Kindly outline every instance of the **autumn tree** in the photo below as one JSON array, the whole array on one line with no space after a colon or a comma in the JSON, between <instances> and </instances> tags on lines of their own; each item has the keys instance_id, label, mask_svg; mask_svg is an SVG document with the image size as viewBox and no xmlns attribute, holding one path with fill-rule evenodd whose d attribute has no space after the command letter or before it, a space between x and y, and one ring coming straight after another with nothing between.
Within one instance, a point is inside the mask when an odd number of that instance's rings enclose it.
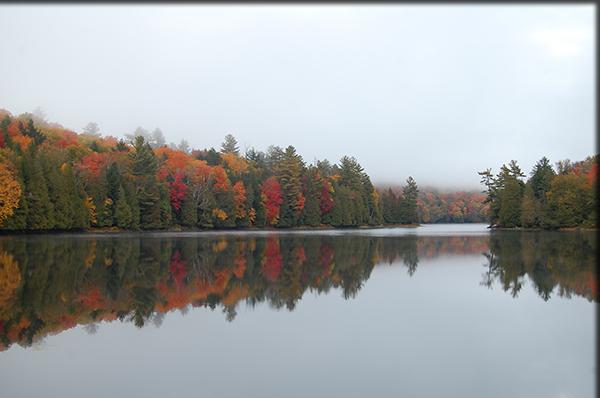
<instances>
[{"instance_id":1,"label":"autumn tree","mask_svg":"<svg viewBox=\"0 0 600 398\"><path fill-rule=\"evenodd\" d=\"M261 194L263 205L265 209L265 217L267 225L274 225L278 222L280 206L283 202L280 184L277 180L277 178L273 176L264 181L261 187Z\"/></svg>"},{"instance_id":2,"label":"autumn tree","mask_svg":"<svg viewBox=\"0 0 600 398\"><path fill-rule=\"evenodd\" d=\"M4 222L4 221L12 216L15 210L19 205L20 198L22 193L21 186L15 178L12 166L6 162L0 162L0 227Z\"/></svg>"}]
</instances>

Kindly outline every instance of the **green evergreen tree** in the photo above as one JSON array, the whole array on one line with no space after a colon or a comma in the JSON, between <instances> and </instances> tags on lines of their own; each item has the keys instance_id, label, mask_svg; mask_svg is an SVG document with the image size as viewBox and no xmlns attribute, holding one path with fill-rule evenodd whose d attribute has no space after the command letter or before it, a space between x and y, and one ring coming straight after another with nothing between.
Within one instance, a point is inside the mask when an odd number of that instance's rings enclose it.
<instances>
[{"instance_id":1,"label":"green evergreen tree","mask_svg":"<svg viewBox=\"0 0 600 398\"><path fill-rule=\"evenodd\" d=\"M418 188L416 183L412 177L408 177L406 184L403 189L402 199L399 206L399 221L404 224L412 224L417 222L417 208Z\"/></svg>"},{"instance_id":2,"label":"green evergreen tree","mask_svg":"<svg viewBox=\"0 0 600 398\"><path fill-rule=\"evenodd\" d=\"M498 197L500 205L498 216L498 220L501 226L506 227L516 227L521 225L521 205L524 192L524 183L519 178L524 176L516 161L512 160L509 164L509 166L503 165L497 179L499 188Z\"/></svg>"},{"instance_id":3,"label":"green evergreen tree","mask_svg":"<svg viewBox=\"0 0 600 398\"><path fill-rule=\"evenodd\" d=\"M378 199L378 195L375 190L372 184L368 175L363 172L361 176L362 189L363 195L363 201L366 205L367 214L366 215L366 222L370 225L379 225L383 223L380 204Z\"/></svg>"},{"instance_id":4,"label":"green evergreen tree","mask_svg":"<svg viewBox=\"0 0 600 398\"><path fill-rule=\"evenodd\" d=\"M144 138L136 135L133 148L134 150L130 155L132 162L132 167L131 171L134 176L154 176L158 168L158 161L150 145L144 142Z\"/></svg>"},{"instance_id":5,"label":"green evergreen tree","mask_svg":"<svg viewBox=\"0 0 600 398\"><path fill-rule=\"evenodd\" d=\"M315 227L313 226L318 226L321 220L320 205L321 184L319 180L318 170L315 167L311 166L308 171L304 179L304 188L305 204L303 210L301 224Z\"/></svg>"},{"instance_id":6,"label":"green evergreen tree","mask_svg":"<svg viewBox=\"0 0 600 398\"><path fill-rule=\"evenodd\" d=\"M123 179L116 163L114 162L109 165L106 175L107 183L107 196L115 202L119 196L119 192L122 187Z\"/></svg>"},{"instance_id":7,"label":"green evergreen tree","mask_svg":"<svg viewBox=\"0 0 600 398\"><path fill-rule=\"evenodd\" d=\"M398 200L391 187L383 193L381 201L382 203L382 211L383 221L388 224L393 224L398 223L397 215L396 209Z\"/></svg>"},{"instance_id":8,"label":"green evergreen tree","mask_svg":"<svg viewBox=\"0 0 600 398\"><path fill-rule=\"evenodd\" d=\"M37 157L32 157L30 153L24 154L24 169L25 189L27 201L27 228L34 230L50 229L54 227L54 208L50 200L47 184L42 167Z\"/></svg>"},{"instance_id":9,"label":"green evergreen tree","mask_svg":"<svg viewBox=\"0 0 600 398\"><path fill-rule=\"evenodd\" d=\"M72 203L69 202L69 197L67 194L67 180L63 174L53 165L47 165L45 173L48 183L49 197L53 205L54 211L54 217L55 223L54 228L59 229L70 229L73 225L73 208Z\"/></svg>"},{"instance_id":10,"label":"green evergreen tree","mask_svg":"<svg viewBox=\"0 0 600 398\"><path fill-rule=\"evenodd\" d=\"M140 223L140 228L145 229L159 229L162 227L161 210L161 196L159 187L153 177L144 177L138 182L137 193L137 197L139 201Z\"/></svg>"},{"instance_id":11,"label":"green evergreen tree","mask_svg":"<svg viewBox=\"0 0 600 398\"><path fill-rule=\"evenodd\" d=\"M124 186L126 200L129 207L131 211L131 220L129 228L133 230L138 230L141 226L141 221L140 206L136 188L133 183L125 183Z\"/></svg>"},{"instance_id":12,"label":"green evergreen tree","mask_svg":"<svg viewBox=\"0 0 600 398\"><path fill-rule=\"evenodd\" d=\"M237 141L233 135L229 134L228 133L225 137L223 144L222 142L221 151L223 153L231 153L237 155L239 155L239 150Z\"/></svg>"},{"instance_id":13,"label":"green evergreen tree","mask_svg":"<svg viewBox=\"0 0 600 398\"><path fill-rule=\"evenodd\" d=\"M165 184L159 184L160 198L160 212L161 228L167 228L172 225L172 213L171 209L170 202L169 192Z\"/></svg>"},{"instance_id":14,"label":"green evergreen tree","mask_svg":"<svg viewBox=\"0 0 600 398\"><path fill-rule=\"evenodd\" d=\"M132 214L131 209L127 201L125 191L122 185L119 185L117 192L115 196L114 217L114 222L116 226L123 229L130 228L132 224Z\"/></svg>"},{"instance_id":15,"label":"green evergreen tree","mask_svg":"<svg viewBox=\"0 0 600 398\"><path fill-rule=\"evenodd\" d=\"M161 195L159 186L156 178L156 174L158 167L158 161L150 145L144 142L143 136L135 136L134 150L130 155L132 162L132 173L135 179L136 191L139 207L139 224L141 229L157 229L162 227L163 223L164 211L161 211ZM132 210L135 218L135 209L132 205Z\"/></svg>"},{"instance_id":16,"label":"green evergreen tree","mask_svg":"<svg viewBox=\"0 0 600 398\"><path fill-rule=\"evenodd\" d=\"M301 178L305 166L301 156L297 154L294 146L288 146L281 155L281 158L276 165L276 174L281 187L283 202L281 206L278 226L282 226L286 227L298 225L304 203L302 191L302 182Z\"/></svg>"}]
</instances>

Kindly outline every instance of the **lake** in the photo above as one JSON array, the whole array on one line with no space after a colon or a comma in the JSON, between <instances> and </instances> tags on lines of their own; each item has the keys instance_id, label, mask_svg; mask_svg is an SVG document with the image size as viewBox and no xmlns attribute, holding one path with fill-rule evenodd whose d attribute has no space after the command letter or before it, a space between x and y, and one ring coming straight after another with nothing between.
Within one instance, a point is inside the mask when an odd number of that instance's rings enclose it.
<instances>
[{"instance_id":1,"label":"lake","mask_svg":"<svg viewBox=\"0 0 600 398\"><path fill-rule=\"evenodd\" d=\"M427 225L417 228L370 229L325 231L27 235L0 237L0 396L5 397L366 397L594 397L597 372L595 319L598 300L596 234L586 232L492 231L478 225Z\"/></svg>"}]
</instances>

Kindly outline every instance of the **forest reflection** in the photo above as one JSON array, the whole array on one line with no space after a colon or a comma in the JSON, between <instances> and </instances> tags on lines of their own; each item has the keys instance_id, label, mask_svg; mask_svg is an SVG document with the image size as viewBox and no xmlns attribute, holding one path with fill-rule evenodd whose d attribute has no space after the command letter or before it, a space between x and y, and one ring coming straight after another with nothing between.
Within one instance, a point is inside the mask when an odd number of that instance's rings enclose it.
<instances>
[{"instance_id":1,"label":"forest reflection","mask_svg":"<svg viewBox=\"0 0 600 398\"><path fill-rule=\"evenodd\" d=\"M80 325L93 332L100 321L130 321L140 328L149 322L159 325L165 313L177 309L185 311L190 307L221 308L228 320L234 320L237 306L243 301L251 306L264 302L275 308L293 309L307 290L321 294L336 289L346 298L353 298L370 276L374 266L405 266L410 275L416 273L420 260L444 256L481 256L483 268L482 285L490 287L498 285L516 298L527 277L540 297L546 301L554 294L568 298L575 294L591 301L599 301L595 276L596 242L594 233L502 232L481 236L407 236L385 237L350 235L273 234L260 236L224 235L181 237L164 235L133 237L16 236L0 238L0 351L15 343L27 347L40 338Z\"/></svg>"}]
</instances>

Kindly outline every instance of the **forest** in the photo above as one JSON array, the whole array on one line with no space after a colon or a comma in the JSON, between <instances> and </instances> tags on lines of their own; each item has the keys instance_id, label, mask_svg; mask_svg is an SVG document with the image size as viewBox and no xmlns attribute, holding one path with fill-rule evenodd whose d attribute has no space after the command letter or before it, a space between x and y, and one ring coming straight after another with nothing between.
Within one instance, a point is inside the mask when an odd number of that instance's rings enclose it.
<instances>
[{"instance_id":1,"label":"forest","mask_svg":"<svg viewBox=\"0 0 600 398\"><path fill-rule=\"evenodd\" d=\"M242 155L235 137L227 134L220 149L190 149L186 141L167 145L160 129L150 132L140 127L123 139L100 135L97 123L89 123L79 134L30 112L15 117L8 111L0 109L0 231L86 230L91 229L118 230L182 230L205 229L319 227L348 227L437 223L490 222L498 226L554 228L595 225L596 184L597 158L592 158L576 163L562 161L557 174L548 163L539 163L527 183L522 181L523 174L514 161L495 177L489 169L481 173L487 189L486 194L475 192L443 192L430 188L420 190L413 177L408 177L404 185L391 187L375 186L355 157L343 156L336 165L324 159L308 165L293 147L270 146L265 152L250 148Z\"/></svg>"},{"instance_id":2,"label":"forest","mask_svg":"<svg viewBox=\"0 0 600 398\"><path fill-rule=\"evenodd\" d=\"M373 226L385 223L417 223L417 186L413 178L408 178L406 188L388 205L393 207L393 215L384 219L383 214L392 213L381 200L370 179L356 159L345 156L335 165L326 160L307 165L292 145L285 148L271 146L265 153L251 148L241 155L236 139L228 134L220 149L190 150L186 143L166 145L160 129L150 133L140 128L124 140L98 134L92 123L80 135L56 124L47 123L31 114L14 117L4 110L0 115L0 173L2 210L0 220L2 230L64 230L94 228L114 228L130 230L154 230L174 227L191 228L215 228L328 226L332 227Z\"/></svg>"},{"instance_id":3,"label":"forest","mask_svg":"<svg viewBox=\"0 0 600 398\"><path fill-rule=\"evenodd\" d=\"M593 228L597 226L597 190L598 154L576 162L565 160L557 162L555 171L548 158L544 157L535 164L528 179L524 180L525 175L515 160L510 161L508 165L504 164L497 175L492 175L491 168L478 173L486 190L485 203L489 205L489 214L491 225L496 227L515 228L513 227L550 229L580 227Z\"/></svg>"},{"instance_id":4,"label":"forest","mask_svg":"<svg viewBox=\"0 0 600 398\"><path fill-rule=\"evenodd\" d=\"M437 192L420 192L413 178L409 177L404 186L392 188L374 187L370 178L355 158L344 156L337 165L325 160L307 164L291 145L286 148L270 146L265 153L251 148L241 155L236 139L231 135L227 135L220 149L191 150L186 142L166 145L162 132L158 128L151 133L141 128L126 136L127 140L98 134L98 125L90 122L81 133L76 133L29 112L15 117L8 112L0 109L0 231L80 230L92 228L129 230L254 228L269 227L346 227L413 224L420 222L482 222L485 218L484 195L462 193L454 194L441 194Z\"/></svg>"}]
</instances>

